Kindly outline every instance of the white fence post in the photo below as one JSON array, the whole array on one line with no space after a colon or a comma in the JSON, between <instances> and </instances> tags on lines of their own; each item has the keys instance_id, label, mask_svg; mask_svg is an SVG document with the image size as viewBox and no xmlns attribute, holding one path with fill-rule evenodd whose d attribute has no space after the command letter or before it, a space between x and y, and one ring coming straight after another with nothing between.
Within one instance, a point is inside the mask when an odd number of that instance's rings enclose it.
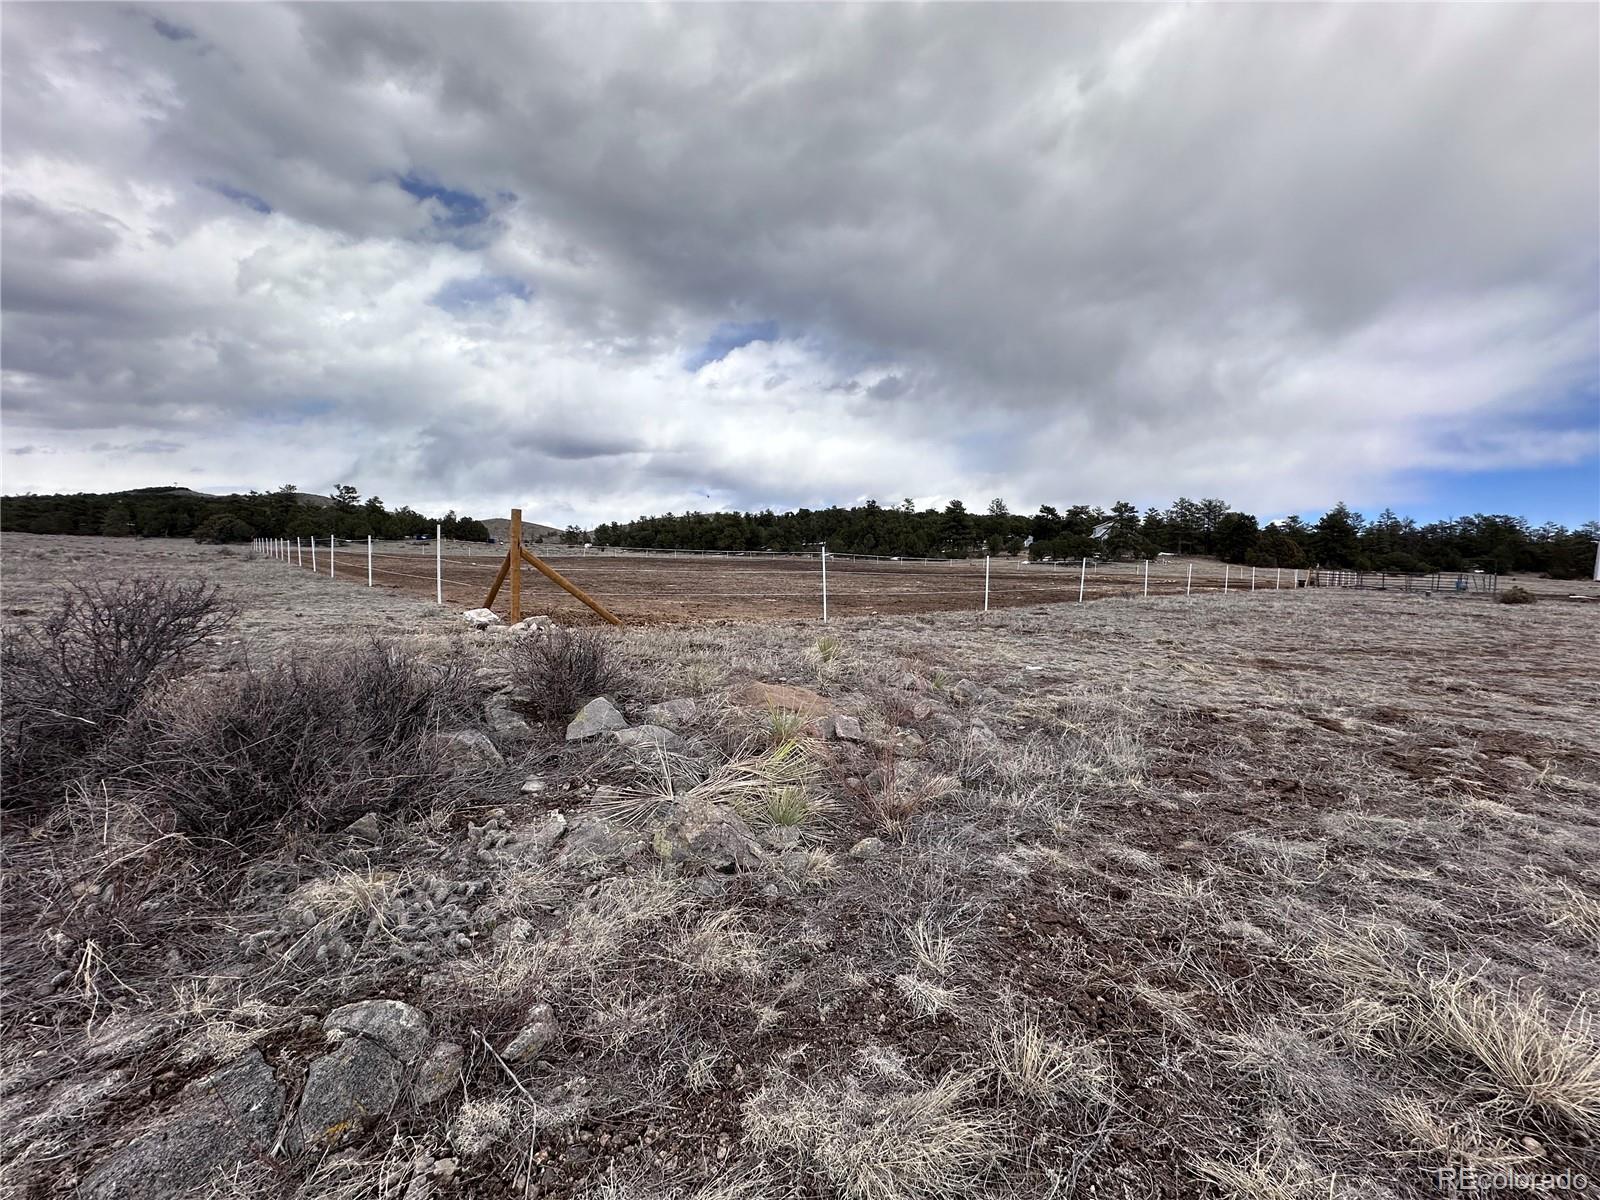
<instances>
[{"instance_id":1,"label":"white fence post","mask_svg":"<svg viewBox=\"0 0 1600 1200\"><path fill-rule=\"evenodd\" d=\"M1225 562L1224 567L1224 584L1223 589L1224 593L1227 593L1229 589L1229 576L1230 570L1229 566Z\"/></svg>"},{"instance_id":2,"label":"white fence post","mask_svg":"<svg viewBox=\"0 0 1600 1200\"><path fill-rule=\"evenodd\" d=\"M314 534L307 539L310 544L311 552L311 568L314 574L317 572L316 549L316 540Z\"/></svg>"},{"instance_id":3,"label":"white fence post","mask_svg":"<svg viewBox=\"0 0 1600 1200\"><path fill-rule=\"evenodd\" d=\"M1087 560L1085 556L1081 561L1080 568L1080 585L1078 601L1081 604L1084 600Z\"/></svg>"},{"instance_id":4,"label":"white fence post","mask_svg":"<svg viewBox=\"0 0 1600 1200\"><path fill-rule=\"evenodd\" d=\"M442 557L441 526L436 524L435 546L436 552L436 603L443 605L442 586ZM521 547L514 547L512 552L516 553Z\"/></svg>"},{"instance_id":5,"label":"white fence post","mask_svg":"<svg viewBox=\"0 0 1600 1200\"><path fill-rule=\"evenodd\" d=\"M296 565L303 567L304 563L302 540L300 536L297 535L295 545Z\"/></svg>"},{"instance_id":6,"label":"white fence post","mask_svg":"<svg viewBox=\"0 0 1600 1200\"><path fill-rule=\"evenodd\" d=\"M1274 590L1278 590L1281 589L1281 567L1277 567L1275 576Z\"/></svg>"},{"instance_id":7,"label":"white fence post","mask_svg":"<svg viewBox=\"0 0 1600 1200\"><path fill-rule=\"evenodd\" d=\"M334 535L330 534L330 542L328 555L329 561L329 569L330 579L334 578L334 554L335 540Z\"/></svg>"},{"instance_id":8,"label":"white fence post","mask_svg":"<svg viewBox=\"0 0 1600 1200\"><path fill-rule=\"evenodd\" d=\"M1252 565L1250 572L1250 590L1256 590L1256 568Z\"/></svg>"},{"instance_id":9,"label":"white fence post","mask_svg":"<svg viewBox=\"0 0 1600 1200\"><path fill-rule=\"evenodd\" d=\"M990 607L990 568L991 556L986 555L985 564L984 595L984 612L987 613Z\"/></svg>"},{"instance_id":10,"label":"white fence post","mask_svg":"<svg viewBox=\"0 0 1600 1200\"><path fill-rule=\"evenodd\" d=\"M1192 587L1193 565L1191 562L1188 566L1186 585L1186 596L1192 595Z\"/></svg>"},{"instance_id":11,"label":"white fence post","mask_svg":"<svg viewBox=\"0 0 1600 1200\"><path fill-rule=\"evenodd\" d=\"M1144 561L1144 569L1143 592L1144 597L1148 598L1149 580L1149 558Z\"/></svg>"},{"instance_id":12,"label":"white fence post","mask_svg":"<svg viewBox=\"0 0 1600 1200\"><path fill-rule=\"evenodd\" d=\"M367 537L367 585L370 589L373 585L372 539L370 533Z\"/></svg>"},{"instance_id":13,"label":"white fence post","mask_svg":"<svg viewBox=\"0 0 1600 1200\"><path fill-rule=\"evenodd\" d=\"M822 603L822 623L828 623L827 571L827 552L826 545L824 541L821 545L821 581Z\"/></svg>"}]
</instances>

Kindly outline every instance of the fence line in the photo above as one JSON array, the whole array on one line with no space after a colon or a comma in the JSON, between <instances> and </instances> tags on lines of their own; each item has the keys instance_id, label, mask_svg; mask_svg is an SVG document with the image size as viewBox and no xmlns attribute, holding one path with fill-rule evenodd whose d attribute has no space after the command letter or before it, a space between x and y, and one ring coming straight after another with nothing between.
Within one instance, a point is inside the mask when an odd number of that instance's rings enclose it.
<instances>
[{"instance_id":1,"label":"fence line","mask_svg":"<svg viewBox=\"0 0 1600 1200\"><path fill-rule=\"evenodd\" d=\"M809 604L824 623L832 620L838 603L874 609L879 602L930 600L936 610L992 612L998 606L1063 602L1076 594L1076 603L1110 596L1197 595L1196 567L1221 566L1220 576L1203 574L1199 590L1226 593L1235 590L1231 564L1183 562L1184 571L1165 570L1161 559L1105 564L1080 557L1075 590L1066 563L1018 563L1013 570L998 569L992 554L980 560L912 559L864 555L838 555L819 545L817 552L786 556L771 552L703 553L698 558L749 559L791 557L801 561L792 568L764 568L754 563L718 578L711 588L687 591L656 584L646 577L670 575L693 586L683 568L645 567L610 576L598 561L584 562L580 555L566 558L577 577L593 571L596 584L621 583L622 590L606 589L606 595L620 600L687 601L763 601L803 608ZM1311 587L1491 595L1498 591L1498 574L1461 571L1418 574L1320 569L1271 568L1270 585L1261 567L1249 567L1248 591ZM483 587L496 560L473 555L445 557L442 537L433 538L433 572L426 572L422 555L382 551L369 535L366 540L366 587L384 585L414 592L431 578L436 603L444 605L446 587L469 593ZM318 537L255 539L257 551L273 561L321 574ZM328 577L337 581L338 538L330 536L326 552ZM815 577L799 563L817 562ZM1090 597L1091 576L1098 594Z\"/></svg>"}]
</instances>

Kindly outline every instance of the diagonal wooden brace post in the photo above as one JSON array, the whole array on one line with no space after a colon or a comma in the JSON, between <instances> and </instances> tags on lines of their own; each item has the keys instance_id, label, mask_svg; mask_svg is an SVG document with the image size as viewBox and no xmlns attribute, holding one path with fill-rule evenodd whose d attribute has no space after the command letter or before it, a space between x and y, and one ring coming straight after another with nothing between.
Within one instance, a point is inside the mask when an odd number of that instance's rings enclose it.
<instances>
[{"instance_id":1,"label":"diagonal wooden brace post","mask_svg":"<svg viewBox=\"0 0 1600 1200\"><path fill-rule=\"evenodd\" d=\"M606 621L620 627L623 623L599 602L519 544L513 545L511 554L519 554L526 562L567 592L582 602Z\"/></svg>"},{"instance_id":2,"label":"diagonal wooden brace post","mask_svg":"<svg viewBox=\"0 0 1600 1200\"><path fill-rule=\"evenodd\" d=\"M509 551L500 566L482 607L492 609L499 592L507 577L511 566L512 555Z\"/></svg>"}]
</instances>

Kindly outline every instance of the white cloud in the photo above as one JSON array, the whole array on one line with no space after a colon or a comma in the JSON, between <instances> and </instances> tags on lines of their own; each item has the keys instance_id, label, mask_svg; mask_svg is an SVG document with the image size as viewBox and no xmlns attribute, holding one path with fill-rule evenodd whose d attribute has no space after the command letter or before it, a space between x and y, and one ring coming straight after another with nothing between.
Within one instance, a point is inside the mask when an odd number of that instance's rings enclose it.
<instances>
[{"instance_id":1,"label":"white cloud","mask_svg":"<svg viewBox=\"0 0 1600 1200\"><path fill-rule=\"evenodd\" d=\"M393 501L490 513L517 503L551 521L608 519L661 509L1005 495L1017 510L1040 504L1215 493L1266 512L1321 507L1340 495L1381 504L1390 483L1415 471L1571 464L1595 453L1600 137L1592 7L678 7L181 5L166 8L12 7L4 47L4 429L7 490L123 486L354 482ZM767 322L779 331L691 374L684 365L721 326Z\"/></svg>"}]
</instances>

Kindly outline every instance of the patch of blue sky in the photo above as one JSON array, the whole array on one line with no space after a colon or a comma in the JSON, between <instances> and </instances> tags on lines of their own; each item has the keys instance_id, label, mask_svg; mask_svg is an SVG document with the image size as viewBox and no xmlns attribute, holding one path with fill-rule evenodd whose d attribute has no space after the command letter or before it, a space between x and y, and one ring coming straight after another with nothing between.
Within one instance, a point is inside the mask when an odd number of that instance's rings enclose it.
<instances>
[{"instance_id":1,"label":"patch of blue sky","mask_svg":"<svg viewBox=\"0 0 1600 1200\"><path fill-rule=\"evenodd\" d=\"M220 181L208 180L199 180L200 185L233 202L263 215L270 215L274 210L268 202L255 194Z\"/></svg>"},{"instance_id":2,"label":"patch of blue sky","mask_svg":"<svg viewBox=\"0 0 1600 1200\"><path fill-rule=\"evenodd\" d=\"M756 342L772 342L778 339L779 327L775 319L747 323L727 322L718 325L702 345L684 360L684 369L692 373L711 363L720 361L733 351Z\"/></svg>"},{"instance_id":3,"label":"patch of blue sky","mask_svg":"<svg viewBox=\"0 0 1600 1200\"><path fill-rule=\"evenodd\" d=\"M506 297L525 302L532 298L533 289L515 277L500 275L481 275L449 281L436 292L428 303L453 314L493 305Z\"/></svg>"},{"instance_id":4,"label":"patch of blue sky","mask_svg":"<svg viewBox=\"0 0 1600 1200\"><path fill-rule=\"evenodd\" d=\"M434 200L444 211L442 215L434 215L434 223L448 228L459 229L478 224L487 219L490 210L485 200L471 192L448 187L414 171L398 177L397 182L402 189L420 201Z\"/></svg>"}]
</instances>

